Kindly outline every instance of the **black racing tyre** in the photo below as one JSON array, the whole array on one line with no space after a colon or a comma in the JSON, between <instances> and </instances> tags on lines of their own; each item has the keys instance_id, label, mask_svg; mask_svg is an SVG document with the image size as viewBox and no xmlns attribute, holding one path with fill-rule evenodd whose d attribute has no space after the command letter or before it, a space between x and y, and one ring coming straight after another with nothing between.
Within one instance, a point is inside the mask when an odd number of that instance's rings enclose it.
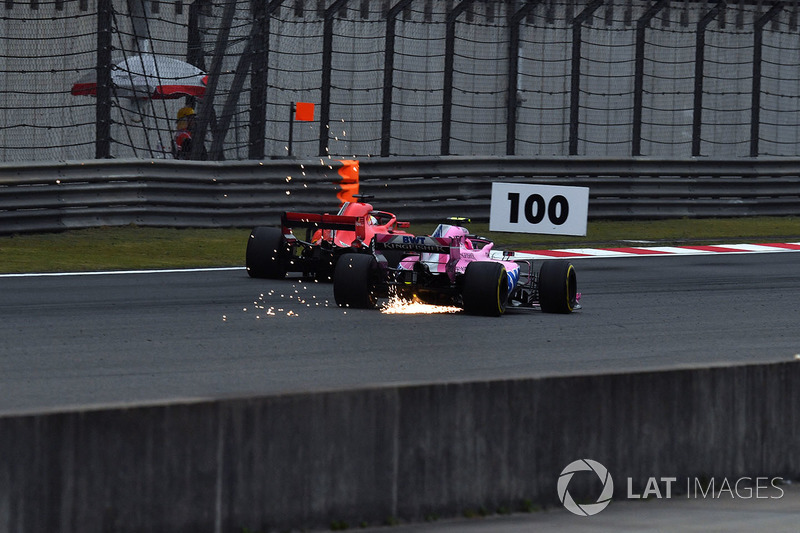
<instances>
[{"instance_id":1,"label":"black racing tyre","mask_svg":"<svg viewBox=\"0 0 800 533\"><path fill-rule=\"evenodd\" d=\"M252 230L246 249L246 266L249 276L255 278L262 278L281 279L285 277L288 263L291 252L284 238L280 228L270 227L257 227Z\"/></svg>"},{"instance_id":2,"label":"black racing tyre","mask_svg":"<svg viewBox=\"0 0 800 533\"><path fill-rule=\"evenodd\" d=\"M370 254L349 253L340 257L335 266L333 281L334 298L338 306L343 307L363 308L367 309L377 307L376 287L379 273L377 260Z\"/></svg>"},{"instance_id":3,"label":"black racing tyre","mask_svg":"<svg viewBox=\"0 0 800 533\"><path fill-rule=\"evenodd\" d=\"M487 316L500 316L505 312L508 295L508 277L505 267L500 263L489 261L483 262L473 262L468 265L464 274L462 298L465 311L471 314Z\"/></svg>"},{"instance_id":4,"label":"black racing tyre","mask_svg":"<svg viewBox=\"0 0 800 533\"><path fill-rule=\"evenodd\" d=\"M577 290L577 281L575 269L569 261L563 260L547 260L542 263L539 273L538 288L541 311L549 313L571 313L576 306Z\"/></svg>"}]
</instances>

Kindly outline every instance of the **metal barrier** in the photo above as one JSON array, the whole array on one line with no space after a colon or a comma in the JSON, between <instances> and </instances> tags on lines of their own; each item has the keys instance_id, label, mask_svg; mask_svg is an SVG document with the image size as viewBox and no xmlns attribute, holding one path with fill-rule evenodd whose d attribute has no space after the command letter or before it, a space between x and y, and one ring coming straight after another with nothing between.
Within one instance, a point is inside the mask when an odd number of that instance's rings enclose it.
<instances>
[{"instance_id":1,"label":"metal barrier","mask_svg":"<svg viewBox=\"0 0 800 533\"><path fill-rule=\"evenodd\" d=\"M200 162L165 160L102 160L18 166L0 166L0 234L55 231L91 227L129 225L213 228L218 227L248 227L255 224L277 224L281 212L291 210L316 212L322 209L335 210L339 203L337 197L343 177L337 173L346 165L341 160L317 161L284 160L263 162Z\"/></svg>"},{"instance_id":2,"label":"metal barrier","mask_svg":"<svg viewBox=\"0 0 800 533\"><path fill-rule=\"evenodd\" d=\"M423 158L372 158L360 161L360 193L373 195L375 207L396 212L401 218L415 222L432 221L451 215L467 216L477 221L488 221L492 181L504 181L585 186L590 188L589 219L643 219L693 217L773 216L800 215L800 161L783 159L767 160L688 160L485 157L432 157ZM267 161L207 162L160 160L99 160L45 164L0 165L0 234L59 231L63 229L126 225L188 227L246 227L277 224L281 211L336 212L343 175L338 173L349 162L331 159L297 160L284 159Z\"/></svg>"},{"instance_id":3,"label":"metal barrier","mask_svg":"<svg viewBox=\"0 0 800 533\"><path fill-rule=\"evenodd\" d=\"M391 206L409 220L437 219L444 215L468 216L474 220L488 221L492 181L503 181L582 186L590 188L589 219L649 219L691 217L719 217L800 215L800 161L784 159L760 160L749 159L735 160L693 159L689 160L580 158L566 157L539 158L499 157L438 157L425 159L411 158L368 159L361 162L361 192L378 196L382 207Z\"/></svg>"}]
</instances>

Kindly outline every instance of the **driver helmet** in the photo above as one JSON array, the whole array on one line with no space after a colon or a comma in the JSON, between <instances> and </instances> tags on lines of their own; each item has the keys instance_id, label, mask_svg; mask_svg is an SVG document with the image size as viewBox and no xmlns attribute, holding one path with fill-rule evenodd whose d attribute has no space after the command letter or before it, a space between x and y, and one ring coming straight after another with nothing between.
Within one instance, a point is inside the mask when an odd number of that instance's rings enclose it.
<instances>
[{"instance_id":1,"label":"driver helmet","mask_svg":"<svg viewBox=\"0 0 800 533\"><path fill-rule=\"evenodd\" d=\"M178 110L177 115L177 120L181 120L191 116L197 115L196 114L195 110L191 107L187 106Z\"/></svg>"}]
</instances>

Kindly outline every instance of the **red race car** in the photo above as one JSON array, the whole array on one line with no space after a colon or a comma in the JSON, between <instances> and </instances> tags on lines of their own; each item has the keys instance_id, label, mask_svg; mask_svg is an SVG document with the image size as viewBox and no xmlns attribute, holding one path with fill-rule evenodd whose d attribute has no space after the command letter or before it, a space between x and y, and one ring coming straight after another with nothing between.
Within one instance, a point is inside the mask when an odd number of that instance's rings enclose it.
<instances>
[{"instance_id":1,"label":"red race car","mask_svg":"<svg viewBox=\"0 0 800 533\"><path fill-rule=\"evenodd\" d=\"M336 215L284 212L281 217L281 227L256 227L251 232L246 251L246 267L250 277L279 279L284 278L288 272L301 272L304 277L310 277L323 281L331 281L338 257L346 253L372 253L370 246L376 234L410 235L402 230L409 227L409 222L398 222L395 214L374 210L372 205L363 201L369 196L356 195L357 202L345 202ZM293 232L293 228L305 228L305 236L299 236ZM389 262L398 263L403 254L398 252L397 257L388 257Z\"/></svg>"}]
</instances>

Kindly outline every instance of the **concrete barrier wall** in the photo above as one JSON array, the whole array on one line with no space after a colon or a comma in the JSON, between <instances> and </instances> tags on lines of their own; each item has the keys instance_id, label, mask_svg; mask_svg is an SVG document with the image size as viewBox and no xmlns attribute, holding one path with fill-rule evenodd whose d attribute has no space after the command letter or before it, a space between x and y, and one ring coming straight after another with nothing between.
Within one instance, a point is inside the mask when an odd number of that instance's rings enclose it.
<instances>
[{"instance_id":1,"label":"concrete barrier wall","mask_svg":"<svg viewBox=\"0 0 800 533\"><path fill-rule=\"evenodd\" d=\"M379 524L391 519L414 522L429 516L458 516L469 510L516 510L524 500L545 505L558 503L555 484L562 469L576 459L591 458L605 465L615 480L615 498L625 498L627 476L639 492L649 477L703 477L778 476L797 479L800 474L800 362L622 374L407 386L142 407L0 417L0 532L215 532L266 531L329 526L334 522ZM570 484L570 492L580 497L581 486Z\"/></svg>"}]
</instances>

